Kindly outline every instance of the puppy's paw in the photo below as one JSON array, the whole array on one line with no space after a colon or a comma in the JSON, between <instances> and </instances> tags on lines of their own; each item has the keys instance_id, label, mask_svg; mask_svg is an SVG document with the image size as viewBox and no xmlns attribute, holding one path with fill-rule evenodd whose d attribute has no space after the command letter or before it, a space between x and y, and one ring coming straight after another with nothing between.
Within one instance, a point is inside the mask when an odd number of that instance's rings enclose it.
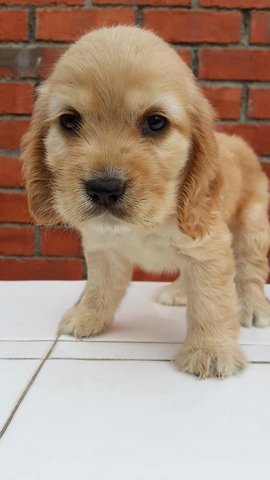
<instances>
[{"instance_id":1,"label":"puppy's paw","mask_svg":"<svg viewBox=\"0 0 270 480\"><path fill-rule=\"evenodd\" d=\"M239 315L239 321L240 325L247 328L251 328L253 325L253 309L251 308L241 308Z\"/></svg>"},{"instance_id":2,"label":"puppy's paw","mask_svg":"<svg viewBox=\"0 0 270 480\"><path fill-rule=\"evenodd\" d=\"M75 336L77 338L87 337L98 334L104 331L108 326L110 322L107 322L97 316L97 313L94 309L88 308L84 305L80 304L73 307L66 311L61 320L59 326L59 330L58 330L60 334L67 334Z\"/></svg>"},{"instance_id":3,"label":"puppy's paw","mask_svg":"<svg viewBox=\"0 0 270 480\"><path fill-rule=\"evenodd\" d=\"M240 369L244 369L246 362L244 355L236 343L230 343L227 347L219 346L214 347L212 346L193 346L192 343L185 343L175 358L175 362L178 369L185 372L193 374L203 379L209 377L228 377L236 373Z\"/></svg>"},{"instance_id":4,"label":"puppy's paw","mask_svg":"<svg viewBox=\"0 0 270 480\"><path fill-rule=\"evenodd\" d=\"M270 326L270 305L269 301L265 298L260 304L255 307L253 314L253 323L255 327L259 327L261 328Z\"/></svg>"},{"instance_id":5,"label":"puppy's paw","mask_svg":"<svg viewBox=\"0 0 270 480\"><path fill-rule=\"evenodd\" d=\"M186 296L184 292L178 284L178 286L173 283L168 285L164 287L159 288L155 293L154 296L154 301L163 305L176 306L181 306L186 305L187 301Z\"/></svg>"},{"instance_id":6,"label":"puppy's paw","mask_svg":"<svg viewBox=\"0 0 270 480\"><path fill-rule=\"evenodd\" d=\"M253 326L261 328L270 326L270 303L266 298L262 298L257 302L253 302L256 304L251 306L247 304L241 308L239 318L240 324L243 326L249 328Z\"/></svg>"}]
</instances>

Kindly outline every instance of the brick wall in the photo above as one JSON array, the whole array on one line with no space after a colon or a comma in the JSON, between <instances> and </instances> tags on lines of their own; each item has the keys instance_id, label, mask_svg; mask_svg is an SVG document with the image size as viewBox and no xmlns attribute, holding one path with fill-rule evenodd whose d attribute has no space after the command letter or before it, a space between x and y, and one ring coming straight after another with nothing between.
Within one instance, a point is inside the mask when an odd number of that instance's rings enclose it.
<instances>
[{"instance_id":1,"label":"brick wall","mask_svg":"<svg viewBox=\"0 0 270 480\"><path fill-rule=\"evenodd\" d=\"M237 132L249 141L260 157L266 172L270 172L270 0L92 0L0 0L0 279L80 279L85 272L80 249L80 243L76 234L59 229L48 230L32 225L28 210L18 157L20 138L27 128L35 95L35 88L70 42L88 30L107 24L112 25L118 23L143 25L155 30L165 39L175 45L179 53L194 71L207 96L215 107L219 115L218 127L228 132ZM135 277L139 279L147 278L142 272L136 272Z\"/></svg>"}]
</instances>

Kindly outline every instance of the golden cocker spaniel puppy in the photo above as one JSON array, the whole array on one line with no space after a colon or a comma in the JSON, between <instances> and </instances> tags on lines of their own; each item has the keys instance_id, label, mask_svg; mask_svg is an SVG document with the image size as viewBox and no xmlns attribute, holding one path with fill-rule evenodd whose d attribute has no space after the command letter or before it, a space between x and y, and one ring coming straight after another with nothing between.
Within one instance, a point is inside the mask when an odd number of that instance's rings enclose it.
<instances>
[{"instance_id":1,"label":"golden cocker spaniel puppy","mask_svg":"<svg viewBox=\"0 0 270 480\"><path fill-rule=\"evenodd\" d=\"M156 300L164 304L181 305L187 301L188 332L186 340L176 358L177 368L201 376L229 376L245 366L245 358L237 343L239 325L261 327L270 325L270 305L264 295L263 289L268 270L269 225L267 216L268 196L268 182L253 151L241 138L214 132L212 109L197 85L190 70L171 47L151 32L134 27L119 26L92 31L69 48L40 89L30 128L23 141L23 161L31 211L37 222L44 224L64 223L81 231L84 250L89 269L87 284L79 303L65 313L60 326L60 332L82 337L97 334L108 328L130 280L135 265L153 273L181 271L180 278L157 293Z\"/></svg>"}]
</instances>

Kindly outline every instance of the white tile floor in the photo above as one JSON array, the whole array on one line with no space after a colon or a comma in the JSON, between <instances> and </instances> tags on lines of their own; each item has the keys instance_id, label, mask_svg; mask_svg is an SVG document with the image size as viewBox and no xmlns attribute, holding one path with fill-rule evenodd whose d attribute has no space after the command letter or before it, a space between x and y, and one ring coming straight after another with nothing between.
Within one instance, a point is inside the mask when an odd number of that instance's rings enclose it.
<instances>
[{"instance_id":1,"label":"white tile floor","mask_svg":"<svg viewBox=\"0 0 270 480\"><path fill-rule=\"evenodd\" d=\"M4 480L97 480L174 480L181 477L186 480L269 479L270 463L269 449L270 441L270 329L241 329L240 339L250 363L243 373L224 381L215 379L200 381L194 377L177 372L169 360L183 341L186 329L184 308L159 306L151 301L157 283L133 283L117 315L111 330L102 336L80 342L68 337L62 337L19 409L13 421L0 442L0 478ZM51 343L62 312L76 300L83 287L83 282L0 282L0 426L9 413L17 397Z\"/></svg>"}]
</instances>

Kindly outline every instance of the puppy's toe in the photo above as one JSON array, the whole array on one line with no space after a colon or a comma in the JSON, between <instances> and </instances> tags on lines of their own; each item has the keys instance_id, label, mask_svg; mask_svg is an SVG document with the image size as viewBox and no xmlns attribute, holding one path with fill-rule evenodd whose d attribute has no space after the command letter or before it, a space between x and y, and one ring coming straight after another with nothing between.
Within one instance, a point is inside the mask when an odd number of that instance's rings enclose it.
<instances>
[{"instance_id":1,"label":"puppy's toe","mask_svg":"<svg viewBox=\"0 0 270 480\"><path fill-rule=\"evenodd\" d=\"M265 327L269 327L270 325L270 304L267 299L264 299L264 300L259 306L255 308L254 313L253 320L254 326L262 328Z\"/></svg>"},{"instance_id":2,"label":"puppy's toe","mask_svg":"<svg viewBox=\"0 0 270 480\"><path fill-rule=\"evenodd\" d=\"M158 303L163 304L161 305L177 306L181 306L186 305L187 300L185 295L183 291L172 284L170 284L157 290L154 295L154 300Z\"/></svg>"},{"instance_id":3,"label":"puppy's toe","mask_svg":"<svg viewBox=\"0 0 270 480\"><path fill-rule=\"evenodd\" d=\"M240 312L240 324L245 327L252 327L253 324L256 327L262 328L270 326L270 304L266 298L264 298L259 301L254 303L255 305L243 307Z\"/></svg>"},{"instance_id":4,"label":"puppy's toe","mask_svg":"<svg viewBox=\"0 0 270 480\"><path fill-rule=\"evenodd\" d=\"M59 334L67 334L75 336L77 338L87 337L99 334L107 328L108 324L104 319L99 318L96 311L84 305L80 304L80 305L75 306L66 311L61 320L59 326Z\"/></svg>"},{"instance_id":5,"label":"puppy's toe","mask_svg":"<svg viewBox=\"0 0 270 480\"><path fill-rule=\"evenodd\" d=\"M239 315L239 319L240 325L247 328L251 328L253 324L253 309L242 308L240 311Z\"/></svg>"},{"instance_id":6,"label":"puppy's toe","mask_svg":"<svg viewBox=\"0 0 270 480\"><path fill-rule=\"evenodd\" d=\"M209 377L222 377L220 378L228 377L236 373L240 369L244 369L246 362L244 355L236 343L229 344L227 347L199 346L194 347L191 343L185 343L175 358L175 362L178 369L185 372L193 374L203 379Z\"/></svg>"}]
</instances>

